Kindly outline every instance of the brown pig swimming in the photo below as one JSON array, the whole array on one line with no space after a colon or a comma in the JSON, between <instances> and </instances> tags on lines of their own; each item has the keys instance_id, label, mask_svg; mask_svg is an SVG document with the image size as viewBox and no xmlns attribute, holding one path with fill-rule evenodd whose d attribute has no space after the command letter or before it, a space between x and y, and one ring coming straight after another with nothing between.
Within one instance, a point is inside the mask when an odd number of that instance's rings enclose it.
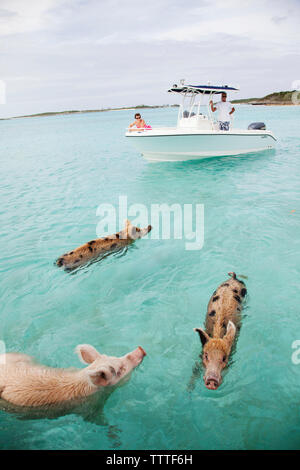
<instances>
[{"instance_id":1,"label":"brown pig swimming","mask_svg":"<svg viewBox=\"0 0 300 470\"><path fill-rule=\"evenodd\" d=\"M143 229L133 226L129 220L126 220L124 229L117 233L104 238L101 238L90 241L67 253L59 257L56 261L56 266L63 267L68 270L74 269L100 257L115 251L118 251L134 242L136 239L141 238L151 231L151 225Z\"/></svg>"},{"instance_id":2,"label":"brown pig swimming","mask_svg":"<svg viewBox=\"0 0 300 470\"><path fill-rule=\"evenodd\" d=\"M241 317L242 306L244 298L247 292L244 282L236 278L235 272L229 272L231 278L221 284L213 294L208 304L205 325L205 330L196 327L194 331L198 332L203 346L203 364L206 370L204 377L205 386L209 389L216 390L220 385L222 381L222 371L227 364L236 334L236 330L239 329Z\"/></svg>"}]
</instances>

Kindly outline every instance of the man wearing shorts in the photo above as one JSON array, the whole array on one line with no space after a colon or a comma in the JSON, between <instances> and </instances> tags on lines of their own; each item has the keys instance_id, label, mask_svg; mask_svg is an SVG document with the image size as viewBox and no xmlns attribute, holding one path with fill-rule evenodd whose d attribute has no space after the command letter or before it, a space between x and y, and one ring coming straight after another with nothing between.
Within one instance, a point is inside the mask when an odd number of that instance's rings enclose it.
<instances>
[{"instance_id":1,"label":"man wearing shorts","mask_svg":"<svg viewBox=\"0 0 300 470\"><path fill-rule=\"evenodd\" d=\"M223 131L229 131L230 123L230 117L233 113L235 110L231 103L226 101L227 97L227 95L224 91L221 96L221 101L217 103L214 105L212 99L210 102L212 112L218 111L219 112L218 117L219 129Z\"/></svg>"}]
</instances>

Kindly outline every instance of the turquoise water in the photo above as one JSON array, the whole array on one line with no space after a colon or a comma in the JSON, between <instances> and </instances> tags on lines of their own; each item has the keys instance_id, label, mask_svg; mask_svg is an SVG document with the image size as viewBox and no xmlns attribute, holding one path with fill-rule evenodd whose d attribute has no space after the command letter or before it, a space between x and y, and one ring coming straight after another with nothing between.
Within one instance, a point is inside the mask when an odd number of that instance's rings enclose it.
<instances>
[{"instance_id":1,"label":"turquoise water","mask_svg":"<svg viewBox=\"0 0 300 470\"><path fill-rule=\"evenodd\" d=\"M292 449L300 448L300 366L292 363L292 341L300 339L299 294L300 140L299 135L300 107L245 107L238 108L236 123L243 126L253 121L265 121L279 139L277 151L242 157L228 157L190 163L149 164L142 159L123 136L124 129L132 119L132 111L1 121L1 285L1 308L0 339L4 340L8 350L22 351L53 367L81 366L73 351L77 344L89 343L105 354L122 355L141 344L148 354L143 363L133 374L129 383L115 391L105 403L104 412L109 427L72 413L55 419L22 419L0 411L0 448L17 449L103 449L116 447L126 449ZM119 195L128 195L128 204L141 203L149 207L153 203L199 203L205 206L205 242L201 251L185 251L185 240L140 240L122 257L112 256L70 275L56 268L52 263L59 255L95 237L97 222L96 209L102 202L117 204ZM192 329L203 324L210 294L232 269L245 277L249 295L238 343L222 385L217 392L206 390L201 376L192 389L188 386L194 365L201 350L199 339ZM142 116L152 125L172 125L176 120L176 109L143 110ZM101 413L96 405L90 415Z\"/></svg>"}]
</instances>

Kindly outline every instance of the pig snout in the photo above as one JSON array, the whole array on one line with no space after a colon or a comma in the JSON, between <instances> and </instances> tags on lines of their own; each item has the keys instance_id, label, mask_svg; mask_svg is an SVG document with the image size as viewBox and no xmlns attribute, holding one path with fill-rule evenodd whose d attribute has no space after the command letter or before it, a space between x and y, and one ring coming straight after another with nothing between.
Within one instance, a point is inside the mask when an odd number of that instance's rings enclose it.
<instances>
[{"instance_id":1,"label":"pig snout","mask_svg":"<svg viewBox=\"0 0 300 470\"><path fill-rule=\"evenodd\" d=\"M142 352L143 357L147 355L144 349L140 346L139 345L137 349L140 350L141 354Z\"/></svg>"},{"instance_id":2,"label":"pig snout","mask_svg":"<svg viewBox=\"0 0 300 470\"><path fill-rule=\"evenodd\" d=\"M206 388L210 390L216 390L220 385L222 380L221 377L214 373L210 373L205 375L204 380Z\"/></svg>"},{"instance_id":3,"label":"pig snout","mask_svg":"<svg viewBox=\"0 0 300 470\"><path fill-rule=\"evenodd\" d=\"M127 359L132 363L133 367L135 367L139 365L142 361L145 356L146 356L146 352L144 350L140 345L138 348L127 355Z\"/></svg>"}]
</instances>

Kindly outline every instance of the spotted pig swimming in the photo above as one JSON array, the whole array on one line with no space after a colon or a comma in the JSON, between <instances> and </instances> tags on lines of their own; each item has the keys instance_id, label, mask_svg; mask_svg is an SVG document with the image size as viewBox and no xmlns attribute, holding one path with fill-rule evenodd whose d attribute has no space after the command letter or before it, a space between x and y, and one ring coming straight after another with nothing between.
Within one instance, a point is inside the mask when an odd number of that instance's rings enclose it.
<instances>
[{"instance_id":1,"label":"spotted pig swimming","mask_svg":"<svg viewBox=\"0 0 300 470\"><path fill-rule=\"evenodd\" d=\"M124 229L117 233L104 238L99 238L88 242L71 251L64 254L56 260L56 265L59 267L63 267L67 270L71 270L83 265L102 256L119 250L133 243L136 239L141 238L151 231L151 225L143 229L133 226L129 220L126 220Z\"/></svg>"},{"instance_id":2,"label":"spotted pig swimming","mask_svg":"<svg viewBox=\"0 0 300 470\"><path fill-rule=\"evenodd\" d=\"M204 381L207 388L215 391L220 385L222 381L222 371L227 364L236 335L236 331L240 326L242 308L244 299L247 292L244 282L237 278L235 272L229 272L231 278L222 283L214 292L208 304L205 325L205 331L201 328L195 328L194 330L199 333L200 338L203 348L202 358L205 369Z\"/></svg>"}]
</instances>

